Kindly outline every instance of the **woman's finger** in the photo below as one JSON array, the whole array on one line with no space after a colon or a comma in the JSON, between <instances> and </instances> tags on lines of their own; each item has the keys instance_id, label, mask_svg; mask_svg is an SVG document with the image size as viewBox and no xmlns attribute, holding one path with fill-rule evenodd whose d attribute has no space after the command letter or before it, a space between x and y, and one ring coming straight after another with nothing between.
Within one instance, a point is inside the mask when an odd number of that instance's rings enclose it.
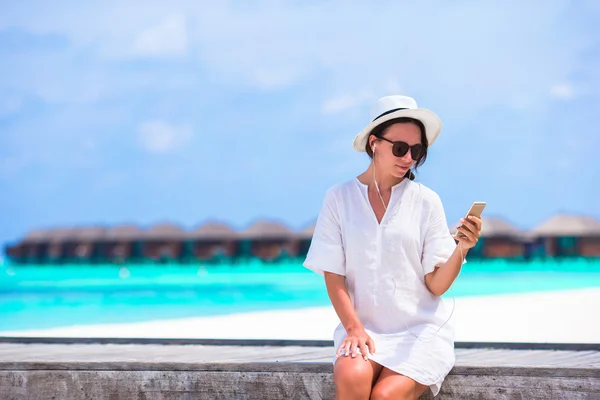
<instances>
[{"instance_id":1,"label":"woman's finger","mask_svg":"<svg viewBox=\"0 0 600 400\"><path fill-rule=\"evenodd\" d=\"M369 351L367 347L366 342L361 342L360 344L359 342L359 347L364 360L368 360L368 357Z\"/></svg>"},{"instance_id":2,"label":"woman's finger","mask_svg":"<svg viewBox=\"0 0 600 400\"><path fill-rule=\"evenodd\" d=\"M337 353L338 358L341 354L345 346L345 340L343 341L342 342L338 348Z\"/></svg>"},{"instance_id":3,"label":"woman's finger","mask_svg":"<svg viewBox=\"0 0 600 400\"><path fill-rule=\"evenodd\" d=\"M481 230L482 226L482 220L480 217L472 216L467 217L476 225L477 229L477 230Z\"/></svg>"},{"instance_id":4,"label":"woman's finger","mask_svg":"<svg viewBox=\"0 0 600 400\"><path fill-rule=\"evenodd\" d=\"M350 340L346 340L345 351L345 356L349 356L351 353L350 349L351 347L351 342Z\"/></svg>"},{"instance_id":5,"label":"woman's finger","mask_svg":"<svg viewBox=\"0 0 600 400\"><path fill-rule=\"evenodd\" d=\"M477 237L480 235L480 230L474 222L470 221L464 221L462 227L465 228L465 227Z\"/></svg>"},{"instance_id":6,"label":"woman's finger","mask_svg":"<svg viewBox=\"0 0 600 400\"><path fill-rule=\"evenodd\" d=\"M345 348L346 344L346 340L343 340L338 349L338 355L342 355L341 354Z\"/></svg>"},{"instance_id":7,"label":"woman's finger","mask_svg":"<svg viewBox=\"0 0 600 400\"><path fill-rule=\"evenodd\" d=\"M478 240L474 233L467 229L462 227L459 227L458 230L465 235L469 242L473 242L474 243L478 241ZM461 239L465 240L465 238L459 238L459 240Z\"/></svg>"},{"instance_id":8,"label":"woman's finger","mask_svg":"<svg viewBox=\"0 0 600 400\"><path fill-rule=\"evenodd\" d=\"M478 229L475 223L472 221L461 219L462 225L460 226L465 227L468 229L468 230L474 233L475 233L479 230Z\"/></svg>"},{"instance_id":9,"label":"woman's finger","mask_svg":"<svg viewBox=\"0 0 600 400\"><path fill-rule=\"evenodd\" d=\"M376 350L375 349L375 344L372 338L370 337L369 337L366 342L367 345L371 354L374 354Z\"/></svg>"},{"instance_id":10,"label":"woman's finger","mask_svg":"<svg viewBox=\"0 0 600 400\"><path fill-rule=\"evenodd\" d=\"M358 340L353 340L352 343L352 358L354 358L358 353Z\"/></svg>"}]
</instances>

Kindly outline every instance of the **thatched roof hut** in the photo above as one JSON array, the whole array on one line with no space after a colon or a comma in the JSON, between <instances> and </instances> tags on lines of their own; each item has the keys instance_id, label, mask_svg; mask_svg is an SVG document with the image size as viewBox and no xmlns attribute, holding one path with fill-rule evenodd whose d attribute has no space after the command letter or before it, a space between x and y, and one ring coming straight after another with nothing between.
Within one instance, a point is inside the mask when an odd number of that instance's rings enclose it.
<instances>
[{"instance_id":1,"label":"thatched roof hut","mask_svg":"<svg viewBox=\"0 0 600 400\"><path fill-rule=\"evenodd\" d=\"M188 234L179 226L169 223L160 223L152 226L147 230L143 232L142 239L150 241L176 241L185 240Z\"/></svg>"},{"instance_id":2,"label":"thatched roof hut","mask_svg":"<svg viewBox=\"0 0 600 400\"><path fill-rule=\"evenodd\" d=\"M51 229L34 229L36 230L29 231L26 235L21 242L21 244L37 244L49 241Z\"/></svg>"},{"instance_id":3,"label":"thatched roof hut","mask_svg":"<svg viewBox=\"0 0 600 400\"><path fill-rule=\"evenodd\" d=\"M515 238L519 239L524 237L525 233L511 224L507 221L501 218L497 217L490 217L486 218L483 218L482 229L481 233L483 237L489 237L487 238L496 237Z\"/></svg>"},{"instance_id":4,"label":"thatched roof hut","mask_svg":"<svg viewBox=\"0 0 600 400\"><path fill-rule=\"evenodd\" d=\"M273 221L259 220L240 233L240 238L255 240L267 240L290 239L294 237L294 232L290 229L281 223Z\"/></svg>"},{"instance_id":5,"label":"thatched roof hut","mask_svg":"<svg viewBox=\"0 0 600 400\"><path fill-rule=\"evenodd\" d=\"M531 234L536 237L596 237L600 236L600 221L590 216L577 215L571 214L558 214L547 220L532 230Z\"/></svg>"},{"instance_id":6,"label":"thatched roof hut","mask_svg":"<svg viewBox=\"0 0 600 400\"><path fill-rule=\"evenodd\" d=\"M214 260L216 256L221 256L234 257L238 251L238 232L226 224L214 221L210 221L205 223L188 233L188 238L194 242L192 250L194 257L200 260Z\"/></svg>"},{"instance_id":7,"label":"thatched roof hut","mask_svg":"<svg viewBox=\"0 0 600 400\"><path fill-rule=\"evenodd\" d=\"M483 217L481 236L488 238L514 238L521 239L525 237L526 233L517 228L504 219L499 217ZM449 229L453 236L457 231L456 226L461 222L458 222Z\"/></svg>"},{"instance_id":8,"label":"thatched roof hut","mask_svg":"<svg viewBox=\"0 0 600 400\"><path fill-rule=\"evenodd\" d=\"M133 225L121 225L106 229L104 236L104 240L117 242L124 241L135 241L141 239L143 235L143 231L140 227Z\"/></svg>"},{"instance_id":9,"label":"thatched roof hut","mask_svg":"<svg viewBox=\"0 0 600 400\"><path fill-rule=\"evenodd\" d=\"M47 238L49 243L64 243L73 240L76 236L77 228L69 227L67 228L61 228L51 229L49 233Z\"/></svg>"},{"instance_id":10,"label":"thatched roof hut","mask_svg":"<svg viewBox=\"0 0 600 400\"><path fill-rule=\"evenodd\" d=\"M224 223L213 221L206 223L191 231L187 235L189 239L196 240L230 240L238 238L238 233L232 228L228 225Z\"/></svg>"},{"instance_id":11,"label":"thatched roof hut","mask_svg":"<svg viewBox=\"0 0 600 400\"><path fill-rule=\"evenodd\" d=\"M101 241L105 237L107 230L105 227L83 227L79 228L75 228L72 233L72 239L78 242L94 242Z\"/></svg>"}]
</instances>

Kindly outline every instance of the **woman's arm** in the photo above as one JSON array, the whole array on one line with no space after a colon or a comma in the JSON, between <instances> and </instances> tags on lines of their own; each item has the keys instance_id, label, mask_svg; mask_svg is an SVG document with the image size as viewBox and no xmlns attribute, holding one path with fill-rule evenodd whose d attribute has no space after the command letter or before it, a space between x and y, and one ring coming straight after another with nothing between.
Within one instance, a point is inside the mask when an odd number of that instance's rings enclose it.
<instances>
[{"instance_id":1,"label":"woman's arm","mask_svg":"<svg viewBox=\"0 0 600 400\"><path fill-rule=\"evenodd\" d=\"M425 275L425 283L430 292L437 296L441 296L448 290L455 280L460 272L464 259L467 254L469 249L473 247L477 242L481 232L482 221L479 217L470 216L468 221L461 219L462 226L458 227L457 230L465 234L465 237L454 237L458 240L458 244L446 262L438 264L433 272Z\"/></svg>"},{"instance_id":2,"label":"woman's arm","mask_svg":"<svg viewBox=\"0 0 600 400\"><path fill-rule=\"evenodd\" d=\"M451 286L459 274L465 257L469 249L463 249L463 255L461 254L459 244L446 262L438 265L433 272L425 275L425 283L430 292L437 296L443 295Z\"/></svg>"},{"instance_id":3,"label":"woman's arm","mask_svg":"<svg viewBox=\"0 0 600 400\"><path fill-rule=\"evenodd\" d=\"M344 276L325 271L324 276L328 294L331 302L342 324L346 331L347 336L338 348L337 355L339 356L344 348L346 356L350 354L355 357L359 348L364 359L367 360L368 352L375 353L375 346L373 341L365 331L363 326L354 308L348 292Z\"/></svg>"}]
</instances>

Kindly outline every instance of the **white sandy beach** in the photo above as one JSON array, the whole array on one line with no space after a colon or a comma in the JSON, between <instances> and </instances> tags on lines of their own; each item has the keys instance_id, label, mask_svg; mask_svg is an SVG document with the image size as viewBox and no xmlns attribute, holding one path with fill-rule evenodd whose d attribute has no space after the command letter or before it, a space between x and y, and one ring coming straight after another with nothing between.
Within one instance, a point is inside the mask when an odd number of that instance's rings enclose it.
<instances>
[{"instance_id":1,"label":"white sandy beach","mask_svg":"<svg viewBox=\"0 0 600 400\"><path fill-rule=\"evenodd\" d=\"M457 298L455 311L452 319L456 332L456 341L503 342L513 342L600 343L600 288L576 290ZM0 336L89 337L153 338L207 338L230 339L305 339L330 340L338 320L332 306L297 310L284 310L246 313L212 317L201 317L122 324L74 326L40 330L14 331L0 331Z\"/></svg>"}]
</instances>

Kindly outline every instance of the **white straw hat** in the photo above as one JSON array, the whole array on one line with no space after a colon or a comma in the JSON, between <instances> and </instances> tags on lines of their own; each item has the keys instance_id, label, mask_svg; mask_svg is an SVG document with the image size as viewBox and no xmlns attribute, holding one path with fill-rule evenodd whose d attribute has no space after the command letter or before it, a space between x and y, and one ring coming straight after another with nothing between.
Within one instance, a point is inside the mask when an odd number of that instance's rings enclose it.
<instances>
[{"instance_id":1,"label":"white straw hat","mask_svg":"<svg viewBox=\"0 0 600 400\"><path fill-rule=\"evenodd\" d=\"M429 109L418 108L416 101L412 97L397 95L383 97L377 100L372 110L371 114L372 122L361 131L354 139L353 146L355 150L364 152L369 135L374 128L383 123L392 119L403 117L410 117L421 121L425 128L425 133L430 147L433 144L441 131L442 125L441 119Z\"/></svg>"}]
</instances>

